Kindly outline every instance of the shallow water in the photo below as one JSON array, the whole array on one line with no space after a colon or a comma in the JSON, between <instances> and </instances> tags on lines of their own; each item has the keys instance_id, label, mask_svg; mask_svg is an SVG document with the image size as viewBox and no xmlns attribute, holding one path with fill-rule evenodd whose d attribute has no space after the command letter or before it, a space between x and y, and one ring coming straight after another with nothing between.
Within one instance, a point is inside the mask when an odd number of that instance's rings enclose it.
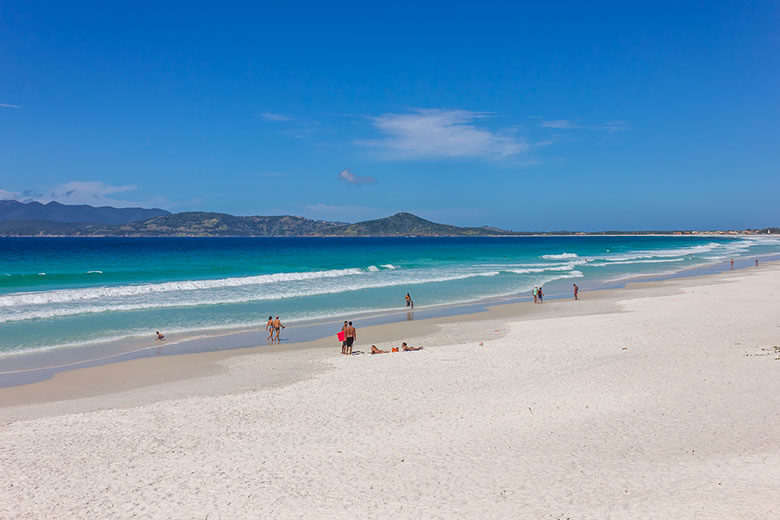
<instances>
[{"instance_id":1,"label":"shallow water","mask_svg":"<svg viewBox=\"0 0 780 520\"><path fill-rule=\"evenodd\" d=\"M661 276L734 258L741 263L780 252L780 239L771 237L516 237L486 238L2 238L0 247L0 356L44 349L79 348L85 345L122 342L128 345L161 329L169 338L264 326L269 315L279 315L287 324L344 319L368 313L379 314L404 310L404 294L410 292L418 310L444 305L528 297L533 286L544 285L547 297L570 293L573 282L588 290L640 276Z\"/></svg>"}]
</instances>

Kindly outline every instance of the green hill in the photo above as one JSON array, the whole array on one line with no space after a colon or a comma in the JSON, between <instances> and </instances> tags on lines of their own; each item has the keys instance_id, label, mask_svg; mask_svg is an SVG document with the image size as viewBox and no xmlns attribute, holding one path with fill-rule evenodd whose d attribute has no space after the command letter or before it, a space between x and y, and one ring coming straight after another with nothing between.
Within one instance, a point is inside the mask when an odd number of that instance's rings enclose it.
<instances>
[{"instance_id":1,"label":"green hill","mask_svg":"<svg viewBox=\"0 0 780 520\"><path fill-rule=\"evenodd\" d=\"M489 227L461 227L436 223L405 212L401 212L392 216L380 219L366 221L344 226L335 230L337 235L362 237L373 236L480 236L509 235L517 234L511 232Z\"/></svg>"}]
</instances>

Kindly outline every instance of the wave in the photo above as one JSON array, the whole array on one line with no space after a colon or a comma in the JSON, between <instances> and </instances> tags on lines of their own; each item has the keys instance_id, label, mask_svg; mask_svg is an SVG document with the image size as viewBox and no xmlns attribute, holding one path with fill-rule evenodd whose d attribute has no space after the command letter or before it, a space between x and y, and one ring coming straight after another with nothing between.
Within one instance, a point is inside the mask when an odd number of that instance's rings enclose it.
<instances>
[{"instance_id":1,"label":"wave","mask_svg":"<svg viewBox=\"0 0 780 520\"><path fill-rule=\"evenodd\" d=\"M283 273L218 279L194 280L133 285L113 286L18 293L0 296L0 307L11 307L21 305L29 305L59 303L105 298L142 295L179 291L185 291L253 285L260 285L281 282L341 277L366 273L368 271L358 268L351 268L322 271Z\"/></svg>"},{"instance_id":2,"label":"wave","mask_svg":"<svg viewBox=\"0 0 780 520\"><path fill-rule=\"evenodd\" d=\"M574 265L570 264L568 265L554 266L540 267L518 268L514 268L506 269L503 271L518 274L523 274L540 273L550 271L570 271L574 269Z\"/></svg>"},{"instance_id":3,"label":"wave","mask_svg":"<svg viewBox=\"0 0 780 520\"><path fill-rule=\"evenodd\" d=\"M587 263L588 267L606 267L614 265L639 264L656 263L660 263L681 262L686 260L683 258L670 258L666 259L643 259L627 260L623 260L604 262L595 262Z\"/></svg>"},{"instance_id":4,"label":"wave","mask_svg":"<svg viewBox=\"0 0 780 520\"><path fill-rule=\"evenodd\" d=\"M216 305L239 304L278 300L290 298L336 294L361 290L418 284L437 283L461 280L478 277L492 277L501 274L498 270L497 271L472 272L440 276L430 275L419 275L387 280L369 279L364 278L354 282L341 281L337 284L297 288L288 288L265 293L254 291L246 296L219 298L211 294L204 294L199 297L179 301L141 302L50 308L23 309L13 312L0 313L0 323L11 322L86 314L96 314L108 312L124 312L168 308L181 308ZM74 303L74 299L70 301L61 303Z\"/></svg>"},{"instance_id":5,"label":"wave","mask_svg":"<svg viewBox=\"0 0 780 520\"><path fill-rule=\"evenodd\" d=\"M546 259L552 260L571 259L580 257L577 254L564 252L560 254L552 254L542 255L541 258Z\"/></svg>"}]
</instances>

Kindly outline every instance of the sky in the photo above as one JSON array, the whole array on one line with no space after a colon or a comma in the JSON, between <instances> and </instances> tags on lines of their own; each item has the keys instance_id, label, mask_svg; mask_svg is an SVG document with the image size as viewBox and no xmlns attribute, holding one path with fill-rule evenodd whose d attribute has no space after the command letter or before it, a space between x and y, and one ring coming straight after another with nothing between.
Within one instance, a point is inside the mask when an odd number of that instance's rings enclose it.
<instances>
[{"instance_id":1,"label":"sky","mask_svg":"<svg viewBox=\"0 0 780 520\"><path fill-rule=\"evenodd\" d=\"M159 207L172 211L213 211L244 215L292 215L351 222L408 211L432 220L459 225L489 225L516 230L707 229L779 226L780 214L780 2L354 2L201 3L197 2L5 2L0 3L0 198L100 205Z\"/></svg>"}]
</instances>

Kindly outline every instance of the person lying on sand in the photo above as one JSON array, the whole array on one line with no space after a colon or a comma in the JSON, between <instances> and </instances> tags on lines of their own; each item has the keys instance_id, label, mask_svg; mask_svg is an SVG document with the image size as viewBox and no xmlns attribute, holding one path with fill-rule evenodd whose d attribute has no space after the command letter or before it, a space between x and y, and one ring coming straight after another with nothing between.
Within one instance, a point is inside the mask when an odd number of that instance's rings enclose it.
<instances>
[{"instance_id":1,"label":"person lying on sand","mask_svg":"<svg viewBox=\"0 0 780 520\"><path fill-rule=\"evenodd\" d=\"M376 354L389 353L389 351L379 349L374 345L372 345L371 348L371 354Z\"/></svg>"},{"instance_id":2,"label":"person lying on sand","mask_svg":"<svg viewBox=\"0 0 780 520\"><path fill-rule=\"evenodd\" d=\"M422 347L410 347L406 344L408 343L403 342L402 345L402 350L405 351L414 351L421 350L424 348Z\"/></svg>"},{"instance_id":3,"label":"person lying on sand","mask_svg":"<svg viewBox=\"0 0 780 520\"><path fill-rule=\"evenodd\" d=\"M156 331L156 336L157 334L156 341L161 341L165 339L164 335L162 334L158 331Z\"/></svg>"}]
</instances>

